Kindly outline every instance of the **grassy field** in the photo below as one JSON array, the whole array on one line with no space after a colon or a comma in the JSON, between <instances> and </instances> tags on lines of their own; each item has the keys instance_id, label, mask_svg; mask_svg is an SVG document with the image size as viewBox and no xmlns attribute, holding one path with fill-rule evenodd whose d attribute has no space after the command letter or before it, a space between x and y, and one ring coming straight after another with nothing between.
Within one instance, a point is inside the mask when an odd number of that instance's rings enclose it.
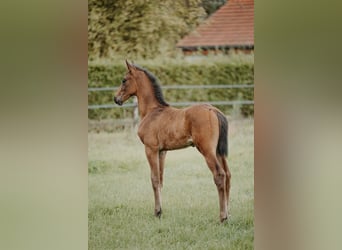
<instances>
[{"instance_id":1,"label":"grassy field","mask_svg":"<svg viewBox=\"0 0 342 250\"><path fill-rule=\"evenodd\" d=\"M88 220L89 238L89 249L100 250L111 249L253 249L254 231L254 128L252 119L230 121L229 134L229 152L228 163L232 174L231 195L229 207L230 215L228 222L221 224L219 220L218 193L211 174L203 158L194 147L167 153L164 177L164 186L162 191L163 213L161 220L153 216L154 205L153 193L150 181L150 170L144 154L144 148L135 133L130 132L112 133L89 133L88 137L89 197Z\"/></svg>"}]
</instances>

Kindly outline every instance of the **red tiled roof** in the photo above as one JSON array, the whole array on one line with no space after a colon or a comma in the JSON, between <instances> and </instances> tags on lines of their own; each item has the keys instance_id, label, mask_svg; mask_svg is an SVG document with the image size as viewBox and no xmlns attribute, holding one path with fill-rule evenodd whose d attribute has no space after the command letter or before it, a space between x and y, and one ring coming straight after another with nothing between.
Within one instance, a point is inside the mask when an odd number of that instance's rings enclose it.
<instances>
[{"instance_id":1,"label":"red tiled roof","mask_svg":"<svg viewBox=\"0 0 342 250\"><path fill-rule=\"evenodd\" d=\"M185 48L196 47L207 47L218 46L227 47L254 46L254 0L230 0L203 23L197 27L195 31L185 37L177 43L177 47Z\"/></svg>"}]
</instances>

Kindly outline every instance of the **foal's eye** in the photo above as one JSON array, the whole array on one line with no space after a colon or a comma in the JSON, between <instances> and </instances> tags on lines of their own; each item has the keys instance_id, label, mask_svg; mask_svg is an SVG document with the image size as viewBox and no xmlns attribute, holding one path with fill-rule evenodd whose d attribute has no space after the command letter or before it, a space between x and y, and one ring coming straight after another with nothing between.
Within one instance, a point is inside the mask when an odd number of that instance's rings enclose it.
<instances>
[{"instance_id":1,"label":"foal's eye","mask_svg":"<svg viewBox=\"0 0 342 250\"><path fill-rule=\"evenodd\" d=\"M128 79L123 79L122 81L123 85L127 80Z\"/></svg>"}]
</instances>

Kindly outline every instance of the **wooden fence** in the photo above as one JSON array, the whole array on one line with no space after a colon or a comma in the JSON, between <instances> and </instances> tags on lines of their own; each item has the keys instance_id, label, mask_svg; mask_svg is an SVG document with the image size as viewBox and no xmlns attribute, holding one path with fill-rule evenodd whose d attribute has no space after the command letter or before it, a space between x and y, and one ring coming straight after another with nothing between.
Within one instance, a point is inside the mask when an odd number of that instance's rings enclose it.
<instances>
[{"instance_id":1,"label":"wooden fence","mask_svg":"<svg viewBox=\"0 0 342 250\"><path fill-rule=\"evenodd\" d=\"M172 89L222 89L250 88L254 88L254 84L237 84L233 85L181 85L163 86L162 88L163 90ZM231 101L223 100L218 101L194 102L188 101L190 102L167 102L172 106L176 107L193 105L194 104L205 103L213 105L243 105L245 104L254 105L254 100L229 100ZM130 120L133 122L133 128L138 123L139 119L137 104L137 100L138 99L134 98L133 103L129 103L119 106L113 103L107 104L99 104L89 105L87 109L96 109L119 108L134 108L133 115L133 119ZM118 87L102 87L100 88L88 88L88 92L110 91L114 91L118 89ZM129 119L123 119L125 125ZM120 123L122 121L116 121Z\"/></svg>"}]
</instances>

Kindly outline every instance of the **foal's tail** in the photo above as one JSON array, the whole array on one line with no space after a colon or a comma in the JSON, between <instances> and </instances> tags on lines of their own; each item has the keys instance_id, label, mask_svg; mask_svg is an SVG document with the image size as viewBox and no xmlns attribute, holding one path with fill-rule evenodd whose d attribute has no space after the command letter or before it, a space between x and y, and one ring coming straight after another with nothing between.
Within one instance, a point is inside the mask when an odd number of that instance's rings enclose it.
<instances>
[{"instance_id":1,"label":"foal's tail","mask_svg":"<svg viewBox=\"0 0 342 250\"><path fill-rule=\"evenodd\" d=\"M219 137L216 151L219 156L227 156L228 154L228 122L226 117L219 111L216 112L219 123Z\"/></svg>"}]
</instances>

